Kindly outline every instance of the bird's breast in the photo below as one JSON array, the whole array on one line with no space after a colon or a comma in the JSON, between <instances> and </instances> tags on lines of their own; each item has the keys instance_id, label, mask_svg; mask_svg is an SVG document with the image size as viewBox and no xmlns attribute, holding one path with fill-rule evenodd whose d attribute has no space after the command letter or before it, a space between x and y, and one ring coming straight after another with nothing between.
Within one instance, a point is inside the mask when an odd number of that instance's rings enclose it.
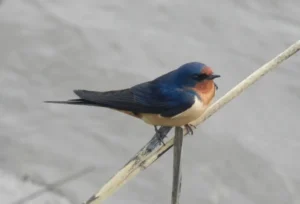
<instances>
[{"instance_id":1,"label":"bird's breast","mask_svg":"<svg viewBox=\"0 0 300 204\"><path fill-rule=\"evenodd\" d=\"M212 80L208 80L210 81L207 81L196 84L195 88L192 89L198 94L199 98L200 97L203 104L206 105L210 104L215 95L215 86L213 81Z\"/></svg>"},{"instance_id":2,"label":"bird's breast","mask_svg":"<svg viewBox=\"0 0 300 204\"><path fill-rule=\"evenodd\" d=\"M147 123L152 125L165 126L182 126L187 124L195 120L200 117L207 107L208 106L204 105L195 95L195 101L193 105L191 107L184 111L172 117L164 117L158 114L141 114L141 119L145 121Z\"/></svg>"}]
</instances>

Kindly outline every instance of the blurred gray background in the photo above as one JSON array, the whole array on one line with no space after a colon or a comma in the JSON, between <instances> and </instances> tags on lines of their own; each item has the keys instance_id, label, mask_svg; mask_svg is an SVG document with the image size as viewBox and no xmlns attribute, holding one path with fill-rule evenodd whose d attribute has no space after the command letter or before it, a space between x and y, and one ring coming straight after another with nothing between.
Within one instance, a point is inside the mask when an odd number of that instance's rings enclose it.
<instances>
[{"instance_id":1,"label":"blurred gray background","mask_svg":"<svg viewBox=\"0 0 300 204\"><path fill-rule=\"evenodd\" d=\"M80 203L88 198L95 192L141 148L153 135L153 128L138 120L110 110L101 108L45 104L43 100L56 100L74 98L73 89L107 90L128 87L154 78L190 61L200 61L212 67L222 78L216 80L219 86L218 98L259 67L300 38L300 0L249 0L211 1L197 0L176 1L160 0L153 1L123 0L111 1L85 0L5 0L0 3L0 193L0 204L10 204L44 188L50 184L71 175L86 171L72 180L25 203L38 204L61 204ZM282 64L279 69L267 75L198 128L193 136L188 137L184 140L182 203L221 204L300 204L300 129L299 125L300 115L300 58L299 53ZM109 204L137 204L170 203L172 176L172 151L169 152L148 169L140 174L105 202Z\"/></svg>"}]
</instances>

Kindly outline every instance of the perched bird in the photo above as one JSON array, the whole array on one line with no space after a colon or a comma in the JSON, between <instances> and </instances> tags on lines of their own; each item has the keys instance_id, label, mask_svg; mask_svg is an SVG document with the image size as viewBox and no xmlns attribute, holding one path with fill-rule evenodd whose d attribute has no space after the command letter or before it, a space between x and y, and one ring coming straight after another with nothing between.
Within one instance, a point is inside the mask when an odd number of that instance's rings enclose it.
<instances>
[{"instance_id":1,"label":"perched bird","mask_svg":"<svg viewBox=\"0 0 300 204\"><path fill-rule=\"evenodd\" d=\"M73 90L80 99L72 99L65 101L44 101L48 103L57 103L77 105L99 106L117 110L143 120L144 122L154 126L156 132L159 136L157 126L171 126L169 127L183 126L187 129L189 133L193 133L190 122L200 117L215 96L215 92L218 87L213 80L221 75L214 74L211 68L199 62L191 62L182 65L178 68L151 81L145 82L126 89L107 91L102 92L83 90Z\"/></svg>"}]
</instances>

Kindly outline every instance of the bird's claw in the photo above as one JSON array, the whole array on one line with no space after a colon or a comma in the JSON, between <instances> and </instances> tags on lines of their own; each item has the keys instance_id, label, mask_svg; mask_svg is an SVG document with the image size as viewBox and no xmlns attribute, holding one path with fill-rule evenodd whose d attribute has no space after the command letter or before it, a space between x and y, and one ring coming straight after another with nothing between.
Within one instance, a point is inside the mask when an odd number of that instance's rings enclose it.
<instances>
[{"instance_id":1,"label":"bird's claw","mask_svg":"<svg viewBox=\"0 0 300 204\"><path fill-rule=\"evenodd\" d=\"M159 144L161 144L165 145L164 141L163 140L166 136L161 133L158 129L157 126L154 126L156 134L156 136L159 142Z\"/></svg>"},{"instance_id":2,"label":"bird's claw","mask_svg":"<svg viewBox=\"0 0 300 204\"><path fill-rule=\"evenodd\" d=\"M157 139L161 145L162 144L165 145L164 141L163 141L166 136L167 135L163 135L159 130L157 127L158 126L154 126L156 134ZM187 124L183 126L186 128L187 132L187 134L193 135L193 128L196 129L196 126L192 124Z\"/></svg>"},{"instance_id":3,"label":"bird's claw","mask_svg":"<svg viewBox=\"0 0 300 204\"><path fill-rule=\"evenodd\" d=\"M185 127L187 131L187 134L193 135L193 129L192 128L196 129L196 126L191 124L186 124Z\"/></svg>"}]
</instances>

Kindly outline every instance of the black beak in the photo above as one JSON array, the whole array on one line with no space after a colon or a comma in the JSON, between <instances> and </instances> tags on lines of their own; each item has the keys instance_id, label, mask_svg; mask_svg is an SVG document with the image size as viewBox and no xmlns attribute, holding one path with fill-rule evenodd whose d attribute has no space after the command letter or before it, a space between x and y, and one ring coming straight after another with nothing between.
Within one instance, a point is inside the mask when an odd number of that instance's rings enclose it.
<instances>
[{"instance_id":1,"label":"black beak","mask_svg":"<svg viewBox=\"0 0 300 204\"><path fill-rule=\"evenodd\" d=\"M216 78L219 78L221 76L219 75L210 75L205 79L212 80ZM216 83L214 81L214 84L217 91L218 89L218 87Z\"/></svg>"},{"instance_id":2,"label":"black beak","mask_svg":"<svg viewBox=\"0 0 300 204\"><path fill-rule=\"evenodd\" d=\"M205 79L210 80L212 80L216 78L219 78L221 76L219 75L212 75L214 74L210 75Z\"/></svg>"}]
</instances>

